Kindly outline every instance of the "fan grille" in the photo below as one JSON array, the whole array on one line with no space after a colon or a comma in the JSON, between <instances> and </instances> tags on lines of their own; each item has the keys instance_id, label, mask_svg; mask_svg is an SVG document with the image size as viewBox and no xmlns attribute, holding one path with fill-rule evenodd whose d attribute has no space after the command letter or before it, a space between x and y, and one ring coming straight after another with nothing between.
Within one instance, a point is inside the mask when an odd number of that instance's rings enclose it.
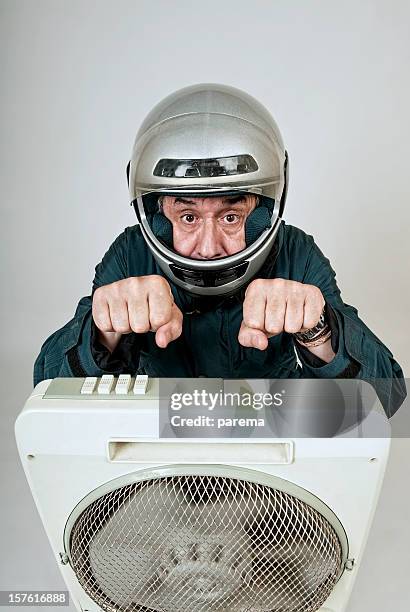
<instances>
[{"instance_id":1,"label":"fan grille","mask_svg":"<svg viewBox=\"0 0 410 612\"><path fill-rule=\"evenodd\" d=\"M312 612L318 610L330 594L342 570L342 547L334 528L320 512L292 495L268 486L222 476L170 476L146 480L120 487L102 496L88 506L75 521L70 535L70 553L73 570L85 591L104 611L111 612Z\"/></svg>"}]
</instances>

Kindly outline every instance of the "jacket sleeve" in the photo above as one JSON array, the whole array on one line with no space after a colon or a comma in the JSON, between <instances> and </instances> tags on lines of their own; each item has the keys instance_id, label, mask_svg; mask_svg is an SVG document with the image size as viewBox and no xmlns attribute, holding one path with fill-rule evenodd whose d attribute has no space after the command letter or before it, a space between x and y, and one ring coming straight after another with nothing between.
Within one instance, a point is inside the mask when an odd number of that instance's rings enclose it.
<instances>
[{"instance_id":1,"label":"jacket sleeve","mask_svg":"<svg viewBox=\"0 0 410 612\"><path fill-rule=\"evenodd\" d=\"M45 341L35 362L33 378L34 386L42 380L57 377L86 376L100 376L109 372L100 368L95 361L91 346L92 306L92 296L86 296L79 301L73 318L65 325L54 333ZM127 252L127 229L112 244L100 263L96 266L92 292L97 288L124 278L128 277Z\"/></svg>"},{"instance_id":2,"label":"jacket sleeve","mask_svg":"<svg viewBox=\"0 0 410 612\"><path fill-rule=\"evenodd\" d=\"M332 268L329 261L314 242L313 238L309 236L311 247L306 261L306 265L302 282L319 287L327 304L336 316L338 329L338 345L336 355L331 362L320 367L312 367L303 357L302 353L298 352L302 367L303 375L307 377L336 378L347 368L352 369L351 364L356 365L356 378L366 380L374 387L389 419L397 411L407 395L406 387L401 368L394 358L391 352L383 343L365 324L359 317L356 308L343 302L335 277L335 272Z\"/></svg>"}]
</instances>

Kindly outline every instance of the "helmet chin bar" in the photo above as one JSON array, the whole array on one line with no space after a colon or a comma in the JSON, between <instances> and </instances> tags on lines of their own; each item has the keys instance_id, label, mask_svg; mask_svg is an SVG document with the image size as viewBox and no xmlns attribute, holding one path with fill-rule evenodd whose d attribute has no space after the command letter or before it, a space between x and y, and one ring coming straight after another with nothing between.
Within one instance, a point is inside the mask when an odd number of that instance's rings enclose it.
<instances>
[{"instance_id":1,"label":"helmet chin bar","mask_svg":"<svg viewBox=\"0 0 410 612\"><path fill-rule=\"evenodd\" d=\"M224 270L206 271L198 271L186 269L175 264L170 264L169 267L175 277L185 283L191 284L197 287L211 288L220 287L232 282L240 280L246 273L250 262L246 261L236 266Z\"/></svg>"}]
</instances>

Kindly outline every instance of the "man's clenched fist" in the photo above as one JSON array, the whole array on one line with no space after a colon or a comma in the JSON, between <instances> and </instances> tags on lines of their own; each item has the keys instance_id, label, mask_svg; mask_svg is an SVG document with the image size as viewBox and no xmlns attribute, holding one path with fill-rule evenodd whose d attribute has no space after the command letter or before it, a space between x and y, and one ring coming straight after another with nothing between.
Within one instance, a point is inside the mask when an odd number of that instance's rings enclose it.
<instances>
[{"instance_id":1,"label":"man's clenched fist","mask_svg":"<svg viewBox=\"0 0 410 612\"><path fill-rule=\"evenodd\" d=\"M181 336L183 316L179 308L175 305L170 287L166 279L158 275L150 275L139 277L130 277L98 288L93 294L92 313L95 324L100 331L99 339L112 351L118 343L122 334L127 334L131 332L142 333L150 331L156 332L155 339L158 346L164 348L172 341Z\"/></svg>"},{"instance_id":2,"label":"man's clenched fist","mask_svg":"<svg viewBox=\"0 0 410 612\"><path fill-rule=\"evenodd\" d=\"M289 280L279 278L275 279L255 279L247 288L243 305L243 319L239 333L238 340L244 346L265 350L268 345L268 338L283 332L294 333L307 330L315 326L318 322L325 303L322 293L318 287Z\"/></svg>"}]
</instances>

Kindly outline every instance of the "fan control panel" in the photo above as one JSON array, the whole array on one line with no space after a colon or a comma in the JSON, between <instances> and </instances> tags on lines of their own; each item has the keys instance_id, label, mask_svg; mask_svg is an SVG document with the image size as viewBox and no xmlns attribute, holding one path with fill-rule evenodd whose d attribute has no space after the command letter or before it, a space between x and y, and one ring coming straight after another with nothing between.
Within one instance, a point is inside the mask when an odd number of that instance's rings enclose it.
<instances>
[{"instance_id":1,"label":"fan control panel","mask_svg":"<svg viewBox=\"0 0 410 612\"><path fill-rule=\"evenodd\" d=\"M85 395L90 395L95 391L99 394L106 395L112 392L117 395L121 395L128 394L131 390L133 394L145 394L148 381L148 375L137 375L134 380L131 386L132 379L130 374L122 374L117 379L112 375L104 375L99 379L96 377L86 377L81 388L80 394Z\"/></svg>"},{"instance_id":2,"label":"fan control panel","mask_svg":"<svg viewBox=\"0 0 410 612\"><path fill-rule=\"evenodd\" d=\"M88 376L84 378L56 378L51 381L44 395L44 398L51 399L67 398L100 399L128 398L141 396L143 397L147 395L152 386L153 379L149 380L148 375L140 374L133 376L129 374L122 374L118 376L108 374L101 377L93 376Z\"/></svg>"}]
</instances>

